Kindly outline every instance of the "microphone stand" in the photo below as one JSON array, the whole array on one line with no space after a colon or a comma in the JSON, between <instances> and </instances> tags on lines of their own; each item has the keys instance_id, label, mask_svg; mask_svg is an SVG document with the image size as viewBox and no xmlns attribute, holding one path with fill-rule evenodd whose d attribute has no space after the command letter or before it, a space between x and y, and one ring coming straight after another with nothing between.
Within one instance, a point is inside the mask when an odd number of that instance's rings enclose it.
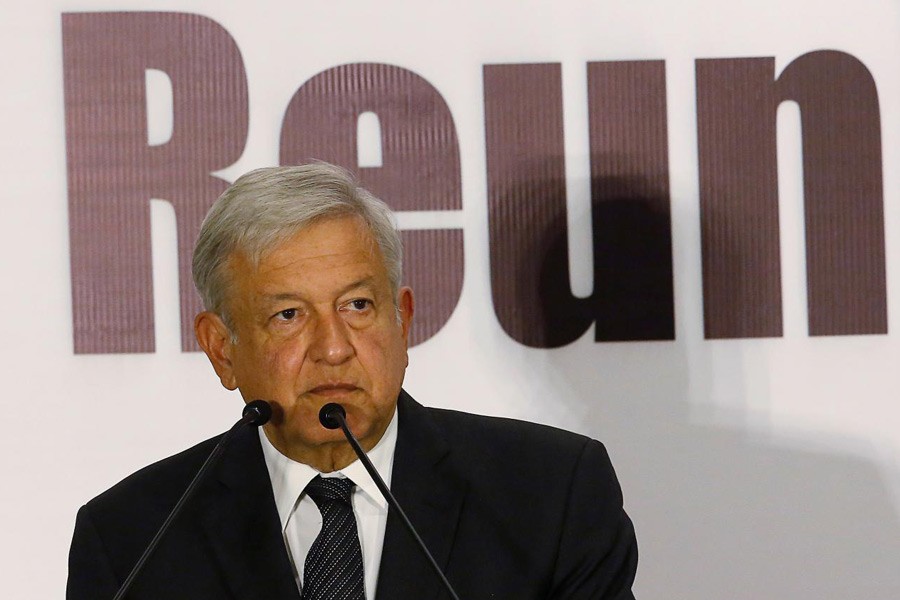
<instances>
[{"instance_id":1,"label":"microphone stand","mask_svg":"<svg viewBox=\"0 0 900 600\"><path fill-rule=\"evenodd\" d=\"M204 476L219 460L227 444L232 437L235 431L245 425L260 426L266 423L271 416L271 406L263 400L256 400L246 404L241 417L222 437L196 474L143 553L112 600L122 600L171 525L198 487Z\"/></svg>"},{"instance_id":2,"label":"microphone stand","mask_svg":"<svg viewBox=\"0 0 900 600\"><path fill-rule=\"evenodd\" d=\"M441 581L453 600L460 600L457 594L403 510L383 480L349 428L346 421L346 410L338 403L329 403L322 407L319 414L320 423L328 429L341 428L345 436L356 454L382 494L401 519L403 523L426 557L431 567Z\"/></svg>"}]
</instances>

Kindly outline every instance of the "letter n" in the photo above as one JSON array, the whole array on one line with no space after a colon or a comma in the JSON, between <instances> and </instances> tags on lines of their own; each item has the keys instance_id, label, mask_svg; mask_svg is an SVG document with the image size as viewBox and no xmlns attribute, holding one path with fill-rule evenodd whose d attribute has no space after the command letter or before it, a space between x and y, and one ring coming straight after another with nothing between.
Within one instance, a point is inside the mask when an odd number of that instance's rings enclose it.
<instances>
[{"instance_id":1,"label":"letter n","mask_svg":"<svg viewBox=\"0 0 900 600\"><path fill-rule=\"evenodd\" d=\"M815 51L795 59L775 81L773 58L709 59L696 61L698 130L705 329L706 338L776 337L782 335L782 312L776 140L776 112L781 101L796 100L801 110L809 327L809 335L879 334L887 332L884 217L879 103L875 84L867 68L851 55L834 51Z\"/></svg>"}]
</instances>

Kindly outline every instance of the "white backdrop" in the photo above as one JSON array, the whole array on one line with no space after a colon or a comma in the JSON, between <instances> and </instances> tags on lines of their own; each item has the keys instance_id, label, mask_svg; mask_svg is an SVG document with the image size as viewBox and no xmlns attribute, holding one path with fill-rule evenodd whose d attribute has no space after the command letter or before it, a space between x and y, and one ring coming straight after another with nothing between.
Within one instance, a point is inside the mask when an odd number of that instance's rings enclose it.
<instances>
[{"instance_id":1,"label":"white backdrop","mask_svg":"<svg viewBox=\"0 0 900 600\"><path fill-rule=\"evenodd\" d=\"M243 54L250 92L250 134L242 159L221 174L228 181L250 168L277 163L281 119L296 89L317 72L348 62L383 62L408 68L431 82L447 100L455 122L461 150L463 210L437 219L465 230L465 276L462 297L450 321L434 338L413 349L405 388L425 404L540 421L590 434L608 445L637 530L641 556L635 593L644 599L888 599L900 597L900 344L896 331L900 300L900 5L895 0L605 1L310 2L181 0L153 2L152 9L204 14L228 30ZM2 203L0 326L7 426L0 440L2 597L46 599L63 595L69 541L77 507L137 468L224 430L240 415L241 399L222 390L202 354L180 352L174 214L165 202L152 203L157 352L150 354L74 355L72 342L61 29L62 12L147 10L151 4L125 0L44 0L24 4L2 0L0 35L4 69L0 109L0 191ZM574 291L590 292L590 230L586 230L588 161L584 69L587 60L665 59L667 72L676 339L668 342L594 343L592 330L567 347L549 350L525 348L502 332L491 306L481 65L492 63L561 62L563 72ZM778 114L785 330L782 338L712 341L703 336L694 67L697 58L774 56L777 72L800 55L822 48L849 52L870 69L878 87L882 125L889 329L888 336L807 337L799 118L788 104ZM166 134L165 106L151 109L149 128Z\"/></svg>"}]
</instances>

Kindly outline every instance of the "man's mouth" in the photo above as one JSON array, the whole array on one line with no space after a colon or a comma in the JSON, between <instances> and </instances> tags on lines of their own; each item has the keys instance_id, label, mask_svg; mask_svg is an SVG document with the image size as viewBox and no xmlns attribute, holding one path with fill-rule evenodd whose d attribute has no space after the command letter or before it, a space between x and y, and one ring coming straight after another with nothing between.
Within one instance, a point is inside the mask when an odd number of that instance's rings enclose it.
<instances>
[{"instance_id":1,"label":"man's mouth","mask_svg":"<svg viewBox=\"0 0 900 600\"><path fill-rule=\"evenodd\" d=\"M319 385L309 390L308 393L323 396L336 396L345 395L359 389L358 387L349 383L337 382Z\"/></svg>"}]
</instances>

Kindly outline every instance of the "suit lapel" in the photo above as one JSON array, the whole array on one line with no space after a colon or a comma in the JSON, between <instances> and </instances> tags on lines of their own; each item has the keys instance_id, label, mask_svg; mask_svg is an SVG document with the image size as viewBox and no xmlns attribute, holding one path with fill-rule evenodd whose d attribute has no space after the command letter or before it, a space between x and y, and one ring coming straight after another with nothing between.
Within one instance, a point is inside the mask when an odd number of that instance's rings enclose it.
<instances>
[{"instance_id":1,"label":"suit lapel","mask_svg":"<svg viewBox=\"0 0 900 600\"><path fill-rule=\"evenodd\" d=\"M217 470L218 481L212 482L202 524L216 559L235 598L239 600L300 600L285 546L269 478L256 430L249 428L235 435ZM440 566L446 571L467 486L449 466L450 450L425 408L415 402L405 391L401 391L398 404L399 428L392 472L391 489ZM398 516L392 510L388 517L376 596L382 600L394 600L406 598L433 599L443 588Z\"/></svg>"},{"instance_id":2,"label":"suit lapel","mask_svg":"<svg viewBox=\"0 0 900 600\"><path fill-rule=\"evenodd\" d=\"M450 467L448 457L450 450L425 408L415 402L405 391L401 391L398 404L399 416L399 428L392 472L391 490L442 569L446 570L467 485ZM388 518L376 596L380 599L417 598L427 599L434 598L442 587L414 540L396 514L391 510Z\"/></svg>"},{"instance_id":3,"label":"suit lapel","mask_svg":"<svg viewBox=\"0 0 900 600\"><path fill-rule=\"evenodd\" d=\"M218 479L204 515L203 523L209 542L235 597L240 600L299 600L300 596L293 575L283 538L269 478L256 428L249 428L236 434L218 468Z\"/></svg>"}]
</instances>

